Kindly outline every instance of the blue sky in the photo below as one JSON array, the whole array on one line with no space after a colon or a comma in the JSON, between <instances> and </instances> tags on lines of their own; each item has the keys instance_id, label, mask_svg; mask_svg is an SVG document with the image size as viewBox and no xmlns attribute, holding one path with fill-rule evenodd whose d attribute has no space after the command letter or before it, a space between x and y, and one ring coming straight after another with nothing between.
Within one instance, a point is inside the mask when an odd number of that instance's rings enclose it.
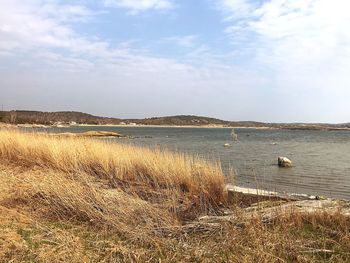
<instances>
[{"instance_id":1,"label":"blue sky","mask_svg":"<svg viewBox=\"0 0 350 263\"><path fill-rule=\"evenodd\" d=\"M215 0L192 1L168 0L77 0L73 1L53 0L0 0L0 101L6 109L27 109L51 111L62 110L78 110L98 115L133 118L180 114L191 114L211 116L231 120L252 120L274 122L350 122L350 47L349 14L350 2L345 0Z\"/></svg>"}]
</instances>

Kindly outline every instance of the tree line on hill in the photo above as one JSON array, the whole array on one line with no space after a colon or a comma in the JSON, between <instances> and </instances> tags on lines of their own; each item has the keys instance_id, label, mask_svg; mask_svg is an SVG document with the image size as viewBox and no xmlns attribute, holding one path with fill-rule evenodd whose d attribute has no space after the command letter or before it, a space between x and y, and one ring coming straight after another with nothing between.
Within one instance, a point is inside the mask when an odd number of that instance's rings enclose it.
<instances>
[{"instance_id":1,"label":"tree line on hill","mask_svg":"<svg viewBox=\"0 0 350 263\"><path fill-rule=\"evenodd\" d=\"M0 111L0 122L14 124L32 124L53 125L59 123L73 124L71 123L81 124L106 125L109 124L113 125L122 124L153 125L186 126L214 126L237 127L265 127L291 129L317 130L322 129L350 129L350 123L338 124L329 124L317 123L313 124L297 123L269 123L249 121L227 121L214 118L200 116L186 115L181 115L160 117L156 117L141 119L124 119L118 118L102 117L80 112L70 111L50 112L17 110L11 111Z\"/></svg>"}]
</instances>

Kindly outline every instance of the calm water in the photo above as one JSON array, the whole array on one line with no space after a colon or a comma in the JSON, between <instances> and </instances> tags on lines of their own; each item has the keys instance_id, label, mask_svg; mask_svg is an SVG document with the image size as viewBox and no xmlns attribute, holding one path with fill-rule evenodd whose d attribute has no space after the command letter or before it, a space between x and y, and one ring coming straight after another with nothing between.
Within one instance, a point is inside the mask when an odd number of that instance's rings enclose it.
<instances>
[{"instance_id":1,"label":"calm water","mask_svg":"<svg viewBox=\"0 0 350 263\"><path fill-rule=\"evenodd\" d=\"M156 147L162 147L191 154L195 154L207 159L220 161L227 175L231 166L236 172L235 183L241 186L261 188L283 192L304 193L340 198L350 199L350 132L344 131L300 131L276 130L235 129L239 139L237 142L233 142L230 136L231 129L203 128L165 128L143 127L73 127L65 128L46 129L50 132L64 131L77 132L92 130L100 130L115 131L139 138L129 139L115 139L117 142ZM290 168L280 168L276 165L278 156L287 156L293 161L294 167ZM222 147L226 143L230 143L232 147ZM153 138L144 138L149 136Z\"/></svg>"}]
</instances>

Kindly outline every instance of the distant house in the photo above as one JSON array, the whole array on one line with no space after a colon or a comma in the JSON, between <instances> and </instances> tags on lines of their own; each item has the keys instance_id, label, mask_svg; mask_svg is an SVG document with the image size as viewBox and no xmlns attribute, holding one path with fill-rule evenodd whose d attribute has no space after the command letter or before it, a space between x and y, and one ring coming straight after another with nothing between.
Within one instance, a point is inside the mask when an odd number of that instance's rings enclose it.
<instances>
[{"instance_id":1,"label":"distant house","mask_svg":"<svg viewBox=\"0 0 350 263\"><path fill-rule=\"evenodd\" d=\"M121 122L118 124L122 125L126 125L126 123L125 122Z\"/></svg>"},{"instance_id":2,"label":"distant house","mask_svg":"<svg viewBox=\"0 0 350 263\"><path fill-rule=\"evenodd\" d=\"M77 125L77 123L73 121L72 121L68 124L72 126Z\"/></svg>"},{"instance_id":3,"label":"distant house","mask_svg":"<svg viewBox=\"0 0 350 263\"><path fill-rule=\"evenodd\" d=\"M134 123L129 123L129 125L136 126L138 124Z\"/></svg>"},{"instance_id":4,"label":"distant house","mask_svg":"<svg viewBox=\"0 0 350 263\"><path fill-rule=\"evenodd\" d=\"M60 121L58 121L54 123L53 126L60 127L67 127L67 123Z\"/></svg>"}]
</instances>

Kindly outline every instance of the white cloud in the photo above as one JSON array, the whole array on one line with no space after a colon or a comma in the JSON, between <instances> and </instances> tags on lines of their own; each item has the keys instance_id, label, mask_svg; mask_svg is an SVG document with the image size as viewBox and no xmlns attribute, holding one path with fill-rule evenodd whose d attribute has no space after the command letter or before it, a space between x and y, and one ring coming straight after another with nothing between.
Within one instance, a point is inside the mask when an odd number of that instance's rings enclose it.
<instances>
[{"instance_id":1,"label":"white cloud","mask_svg":"<svg viewBox=\"0 0 350 263\"><path fill-rule=\"evenodd\" d=\"M317 118L329 118L330 114L335 119L339 118L344 121L350 118L350 114L340 109L348 107L342 99L350 96L350 40L350 32L348 28L350 17L348 13L350 2L346 0L268 0L260 2L230 0L218 1L221 10L227 10L223 13L227 26L225 32L229 36L233 47L242 54L249 58L249 66L268 73L271 83L271 87L275 89L275 95L280 97L292 103L298 102L302 106L295 106L295 111L305 112L305 116L311 111L310 106L321 111L312 113L316 115L322 111L324 115ZM333 101L332 108L322 109L321 105L325 105L328 101ZM249 10L240 12L236 10ZM338 104L333 102L339 100Z\"/></svg>"},{"instance_id":2,"label":"white cloud","mask_svg":"<svg viewBox=\"0 0 350 263\"><path fill-rule=\"evenodd\" d=\"M350 2L345 0L336 0L332 1L322 0L297 0L273 0L266 3L255 11L259 19L251 20L248 24L250 30L257 34L258 43L256 43L257 59L261 61L269 61L277 72L283 74L293 76L297 75L307 82L311 82L321 78L343 79L342 76L350 73L350 31L346 28L350 23L350 17L347 11L350 7ZM342 86L344 89L348 89L349 81L345 83L337 83L338 88ZM322 88L323 84L317 83L308 87ZM325 87L324 88L329 89L332 87Z\"/></svg>"},{"instance_id":3,"label":"white cloud","mask_svg":"<svg viewBox=\"0 0 350 263\"><path fill-rule=\"evenodd\" d=\"M175 44L182 47L188 47L186 48L194 47L198 38L198 36L196 35L186 35L184 36L177 36L167 37L161 40L161 42Z\"/></svg>"},{"instance_id":4,"label":"white cloud","mask_svg":"<svg viewBox=\"0 0 350 263\"><path fill-rule=\"evenodd\" d=\"M151 10L168 10L173 8L174 7L173 3L169 0L104 0L105 5L109 7L119 7L126 8L130 10L131 14L136 14L140 12L140 11Z\"/></svg>"},{"instance_id":5,"label":"white cloud","mask_svg":"<svg viewBox=\"0 0 350 263\"><path fill-rule=\"evenodd\" d=\"M69 50L80 50L98 48L107 44L102 42L96 42L92 43L75 33L67 23L80 21L84 21L94 13L82 6L66 5L59 5L46 1L27 0L29 1L0 1L0 50L4 50L16 52L20 51L31 50L37 48L65 48Z\"/></svg>"},{"instance_id":6,"label":"white cloud","mask_svg":"<svg viewBox=\"0 0 350 263\"><path fill-rule=\"evenodd\" d=\"M301 66L306 63L310 63L322 65L327 62L339 65L345 63L346 58L350 55L350 31L346 28L350 23L350 17L347 11L350 7L350 2L345 0L336 0L332 1L324 0L271 0L263 2L260 6L256 6L248 0L239 0L239 5L248 6L249 13L244 13L244 18L240 15L236 16L235 5L238 0L225 0L220 2L222 7L232 9L231 18L236 18L237 20L227 27L226 31L232 38L233 43L238 42L241 46L245 46L239 41L248 41L253 42L255 49L256 55L264 61L279 66L294 67L298 64Z\"/></svg>"},{"instance_id":7,"label":"white cloud","mask_svg":"<svg viewBox=\"0 0 350 263\"><path fill-rule=\"evenodd\" d=\"M226 15L226 20L236 20L236 19L244 17L251 14L250 13L254 10L254 5L248 0L219 0L217 3L218 8Z\"/></svg>"},{"instance_id":8,"label":"white cloud","mask_svg":"<svg viewBox=\"0 0 350 263\"><path fill-rule=\"evenodd\" d=\"M132 47L131 42L122 42L113 47L108 41L84 37L73 29L72 24L77 22L84 21L85 16L90 17L94 12L82 6L70 6L54 4L50 1L28 0L24 3L18 0L0 2L0 56L15 56L32 62L23 65L42 65L41 69L47 66L74 71L75 66L77 71L83 70L87 71L97 69L101 71L105 69L110 71L118 70L118 74L128 75L143 72L163 72L170 69L175 74L181 72L185 74L198 70L198 74L202 74L200 68L206 68L203 72L214 71L225 67L219 63L219 58L210 55L210 51L207 47L204 54L201 47L197 48L188 54L188 59L182 59L187 62L179 62L181 59L174 59L152 56ZM172 36L163 40L175 42L177 45L190 48L194 47L197 40L197 35ZM201 57L201 67L195 66L190 62ZM73 12L83 18L75 21L70 18ZM54 16L52 10L58 10ZM202 50L198 56L199 49Z\"/></svg>"},{"instance_id":9,"label":"white cloud","mask_svg":"<svg viewBox=\"0 0 350 263\"><path fill-rule=\"evenodd\" d=\"M133 74L141 74L141 72L151 72L164 71L164 69L172 69L174 73L180 71L187 72L191 66L176 61L171 59L166 59L143 54L141 51L132 49L129 42L122 42L118 45L113 47L108 41L96 40L96 38L87 38L82 36L73 29L72 23L84 21L84 17L89 17L94 14L92 11L82 6L76 6L58 5L51 1L28 0L24 2L11 0L0 2L0 56L7 57L12 56L22 61L18 66L25 66L33 68L37 67L47 70L49 69L71 71L90 71L95 70L111 72L116 71L120 74L128 75ZM174 39L179 45L188 46L195 40L195 36L186 36L182 38L178 37ZM72 19L73 16L82 19Z\"/></svg>"}]
</instances>

